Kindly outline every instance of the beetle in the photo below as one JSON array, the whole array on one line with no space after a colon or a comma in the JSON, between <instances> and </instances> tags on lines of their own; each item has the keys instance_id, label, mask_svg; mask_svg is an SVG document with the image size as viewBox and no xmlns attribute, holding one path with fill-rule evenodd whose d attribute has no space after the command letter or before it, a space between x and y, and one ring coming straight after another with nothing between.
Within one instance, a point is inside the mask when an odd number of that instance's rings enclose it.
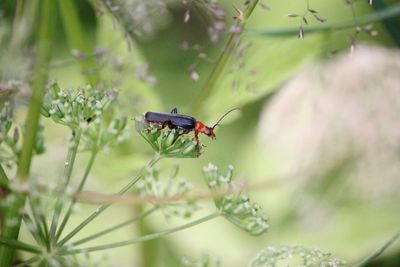
<instances>
[{"instance_id":1,"label":"beetle","mask_svg":"<svg viewBox=\"0 0 400 267\"><path fill-rule=\"evenodd\" d=\"M214 131L215 127L220 123L223 118L231 112L240 108L236 108L232 109L227 112L211 127L206 126L203 122L197 121L194 117L186 115L178 114L177 108L174 108L170 113L146 112L144 116L146 122L151 123L155 123L162 124L163 127L167 126L171 129L177 129L182 130L186 132L194 131L194 137L197 143L199 142L198 134L202 133L213 139L217 138L216 137Z\"/></svg>"}]
</instances>

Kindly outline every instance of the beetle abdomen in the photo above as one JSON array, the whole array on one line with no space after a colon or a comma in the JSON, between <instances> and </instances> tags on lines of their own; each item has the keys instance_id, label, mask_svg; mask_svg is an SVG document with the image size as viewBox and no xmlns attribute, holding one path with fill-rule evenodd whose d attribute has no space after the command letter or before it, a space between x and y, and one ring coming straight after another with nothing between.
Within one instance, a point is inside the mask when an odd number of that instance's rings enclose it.
<instances>
[{"instance_id":1,"label":"beetle abdomen","mask_svg":"<svg viewBox=\"0 0 400 267\"><path fill-rule=\"evenodd\" d=\"M195 125L196 121L193 117L185 115L184 115L169 113L168 113L147 112L146 114L145 112L145 119L147 122L156 123L168 123L172 126L179 129L190 130L194 130Z\"/></svg>"}]
</instances>

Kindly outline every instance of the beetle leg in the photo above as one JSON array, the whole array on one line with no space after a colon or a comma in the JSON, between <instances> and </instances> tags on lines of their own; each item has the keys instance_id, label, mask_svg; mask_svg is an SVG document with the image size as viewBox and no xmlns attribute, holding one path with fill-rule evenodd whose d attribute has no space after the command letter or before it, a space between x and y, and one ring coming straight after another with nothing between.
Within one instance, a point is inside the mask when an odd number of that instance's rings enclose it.
<instances>
[{"instance_id":1,"label":"beetle leg","mask_svg":"<svg viewBox=\"0 0 400 267\"><path fill-rule=\"evenodd\" d=\"M162 123L162 128L165 128L163 127L168 126L169 130L170 129L176 128L175 127L170 120L166 121Z\"/></svg>"},{"instance_id":2,"label":"beetle leg","mask_svg":"<svg viewBox=\"0 0 400 267\"><path fill-rule=\"evenodd\" d=\"M171 111L172 114L177 114L178 112L176 107L174 107Z\"/></svg>"}]
</instances>

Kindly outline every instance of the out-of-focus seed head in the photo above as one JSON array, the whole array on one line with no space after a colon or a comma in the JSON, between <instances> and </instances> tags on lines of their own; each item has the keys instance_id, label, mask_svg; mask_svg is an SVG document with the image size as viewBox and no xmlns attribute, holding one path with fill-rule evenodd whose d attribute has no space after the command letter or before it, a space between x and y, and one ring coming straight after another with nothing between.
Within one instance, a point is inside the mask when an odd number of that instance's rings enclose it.
<instances>
[{"instance_id":1,"label":"out-of-focus seed head","mask_svg":"<svg viewBox=\"0 0 400 267\"><path fill-rule=\"evenodd\" d=\"M286 246L277 247L269 246L257 253L257 255L249 262L248 267L262 267L285 266L320 267L342 267L346 266L345 262L339 259L335 258L331 258L331 254L323 252L318 249L314 249L306 248L302 246L298 245L290 245Z\"/></svg>"},{"instance_id":2,"label":"out-of-focus seed head","mask_svg":"<svg viewBox=\"0 0 400 267\"><path fill-rule=\"evenodd\" d=\"M163 127L159 124L146 122L143 116L135 118L135 124L137 132L150 144L154 151L155 151L164 157L175 158L195 158L199 157L202 152L200 146L193 138L188 136L191 134L179 129L170 129L167 127Z\"/></svg>"},{"instance_id":3,"label":"out-of-focus seed head","mask_svg":"<svg viewBox=\"0 0 400 267\"><path fill-rule=\"evenodd\" d=\"M175 165L170 175L167 176L160 172L154 168L148 169L144 179L141 180L137 185L141 196L144 197L154 199L154 205L161 209L163 214L168 218L174 216L176 217L187 218L191 217L193 213L200 208L196 201L192 200L184 200L184 196L193 188L193 184L184 178L178 176L179 166ZM175 197L177 201L171 202L165 202L165 203L157 201L159 199L174 199ZM182 198L182 200L178 200L178 199Z\"/></svg>"},{"instance_id":4,"label":"out-of-focus seed head","mask_svg":"<svg viewBox=\"0 0 400 267\"><path fill-rule=\"evenodd\" d=\"M259 235L264 233L268 229L267 218L263 215L259 214L260 207L256 204L251 202L248 196L239 192L234 192L223 196L215 196L214 199L215 204L219 211L231 222L237 226L253 235ZM216 192L219 190L230 190L234 191L232 183L233 167L229 166L228 170L223 175L214 164L209 163L203 170L206 182L212 192Z\"/></svg>"}]
</instances>

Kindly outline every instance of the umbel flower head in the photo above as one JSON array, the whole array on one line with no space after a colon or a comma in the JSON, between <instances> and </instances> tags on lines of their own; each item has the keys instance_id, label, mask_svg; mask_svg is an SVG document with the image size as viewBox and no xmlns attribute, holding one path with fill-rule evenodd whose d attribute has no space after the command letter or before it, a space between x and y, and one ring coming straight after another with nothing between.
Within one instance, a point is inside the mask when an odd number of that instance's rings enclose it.
<instances>
[{"instance_id":1,"label":"umbel flower head","mask_svg":"<svg viewBox=\"0 0 400 267\"><path fill-rule=\"evenodd\" d=\"M74 89L61 89L56 82L51 85L45 97L42 107L41 112L44 116L52 118L55 122L68 126L72 130L76 130L79 128L85 128L86 125L93 121L101 117L103 112L111 103L115 98L114 94L94 89L90 87Z\"/></svg>"},{"instance_id":2,"label":"umbel flower head","mask_svg":"<svg viewBox=\"0 0 400 267\"><path fill-rule=\"evenodd\" d=\"M174 128L175 129L171 129L167 127L162 127L162 125L148 122L146 122L143 116L135 118L135 123L137 132L150 144L153 149L161 155L165 157L174 158L195 158L200 156L201 152L199 145L193 138L189 137L188 133L182 130Z\"/></svg>"},{"instance_id":3,"label":"umbel flower head","mask_svg":"<svg viewBox=\"0 0 400 267\"><path fill-rule=\"evenodd\" d=\"M269 246L257 253L257 254L249 263L248 267L267 267L282 266L305 267L342 267L346 266L344 261L336 258L332 258L330 253L326 253L314 248L312 249L308 248L298 245L290 245L286 246L277 247Z\"/></svg>"},{"instance_id":4,"label":"umbel flower head","mask_svg":"<svg viewBox=\"0 0 400 267\"><path fill-rule=\"evenodd\" d=\"M267 218L259 213L260 208L258 204L252 203L247 195L240 192L235 192L227 195L214 197L215 204L219 211L231 222L237 226L253 235L261 235L268 229ZM203 170L206 182L209 188L218 195L218 191L224 190L228 191L233 189L232 181L233 167L230 166L225 174L221 174L217 167L210 162Z\"/></svg>"}]
</instances>

